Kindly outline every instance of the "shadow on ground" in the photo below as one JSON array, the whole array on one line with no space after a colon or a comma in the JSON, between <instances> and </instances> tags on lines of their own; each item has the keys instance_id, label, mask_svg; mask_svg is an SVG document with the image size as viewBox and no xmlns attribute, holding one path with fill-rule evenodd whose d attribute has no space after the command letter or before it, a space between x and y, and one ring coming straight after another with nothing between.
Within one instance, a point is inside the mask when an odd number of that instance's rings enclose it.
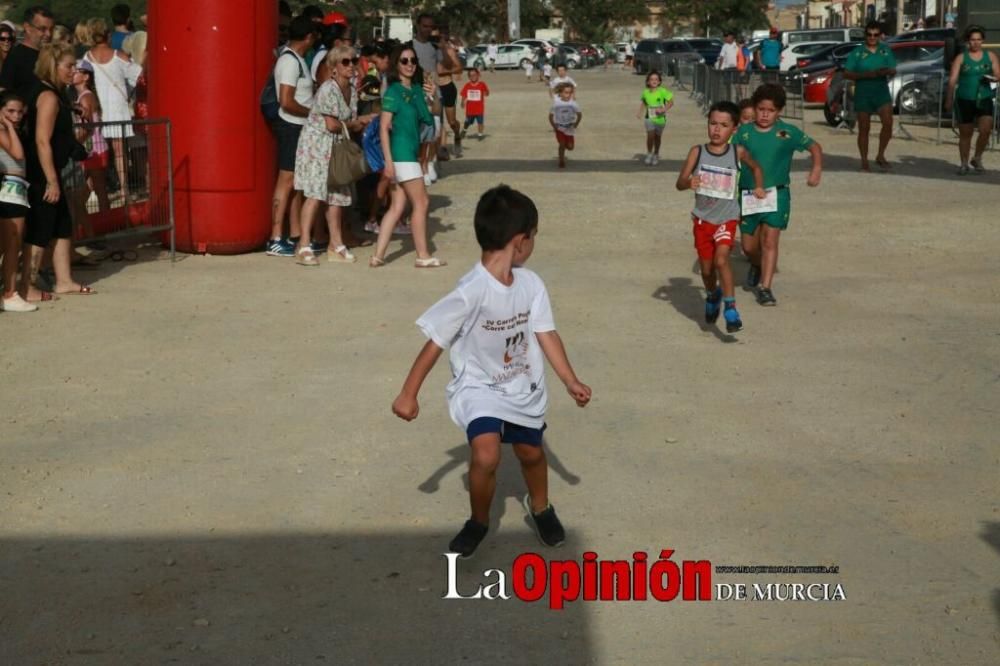
<instances>
[{"instance_id":1,"label":"shadow on ground","mask_svg":"<svg viewBox=\"0 0 1000 666\"><path fill-rule=\"evenodd\" d=\"M990 522L986 522L980 537L1000 555L1000 523ZM992 591L992 606L1000 624L1000 587Z\"/></svg>"},{"instance_id":2,"label":"shadow on ground","mask_svg":"<svg viewBox=\"0 0 1000 666\"><path fill-rule=\"evenodd\" d=\"M707 324L704 319L705 300L702 294L702 288L694 283L690 278L683 277L672 277L668 279L668 284L660 286L653 292L652 297L670 303L678 312L697 324L702 331L710 332L723 343L733 343L738 342L738 338L730 334L726 333L715 324Z\"/></svg>"},{"instance_id":3,"label":"shadow on ground","mask_svg":"<svg viewBox=\"0 0 1000 666\"><path fill-rule=\"evenodd\" d=\"M583 664L592 661L586 614L579 603L560 611L549 610L544 597L540 602L445 600L447 563L441 552L452 533L396 533L265 534L225 537L199 536L70 539L50 538L0 540L0 663L260 664L325 663L348 664L398 663L543 663L557 654L561 663ZM496 578L483 579L484 569L499 568L509 576L513 559L520 553L539 548L524 532L512 530L510 534L490 535L472 561L458 561L458 590L465 596ZM572 546L555 551L559 559L579 557Z\"/></svg>"}]
</instances>

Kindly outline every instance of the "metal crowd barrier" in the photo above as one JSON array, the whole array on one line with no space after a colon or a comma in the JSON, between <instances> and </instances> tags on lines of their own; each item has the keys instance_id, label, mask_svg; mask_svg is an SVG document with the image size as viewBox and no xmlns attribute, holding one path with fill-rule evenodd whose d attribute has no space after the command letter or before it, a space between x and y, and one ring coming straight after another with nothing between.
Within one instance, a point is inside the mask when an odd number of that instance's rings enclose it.
<instances>
[{"instance_id":1,"label":"metal crowd barrier","mask_svg":"<svg viewBox=\"0 0 1000 666\"><path fill-rule=\"evenodd\" d=\"M915 73L899 76L894 79L891 90L893 97L894 110L897 115L895 125L895 133L909 139L914 138L906 126L937 127L936 143L941 144L941 131L945 96L948 78L944 70L935 72Z\"/></svg>"},{"instance_id":2,"label":"metal crowd barrier","mask_svg":"<svg viewBox=\"0 0 1000 666\"><path fill-rule=\"evenodd\" d=\"M721 101L730 101L736 103L752 96L757 87L764 83L778 83L786 90L786 106L781 116L788 120L797 120L804 126L804 111L803 78L799 75L780 72L754 70L743 72L732 70L720 70L701 64L680 61L675 63L673 71L678 89L689 90L690 97L697 102L705 114L714 103Z\"/></svg>"},{"instance_id":3,"label":"metal crowd barrier","mask_svg":"<svg viewBox=\"0 0 1000 666\"><path fill-rule=\"evenodd\" d=\"M175 255L174 187L172 164L171 127L169 120L163 118L117 122L80 123L75 126L78 140L92 153L87 160L70 162L63 171L63 186L66 192L74 222L74 242L79 244L121 239L153 234L164 234L173 260ZM107 151L97 151L104 146Z\"/></svg>"}]
</instances>

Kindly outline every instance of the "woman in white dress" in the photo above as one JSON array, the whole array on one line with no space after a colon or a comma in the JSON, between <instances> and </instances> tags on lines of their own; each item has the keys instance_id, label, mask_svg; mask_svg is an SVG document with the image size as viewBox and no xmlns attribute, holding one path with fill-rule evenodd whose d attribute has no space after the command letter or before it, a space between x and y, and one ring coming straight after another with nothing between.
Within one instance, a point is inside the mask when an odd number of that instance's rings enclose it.
<instances>
[{"instance_id":1,"label":"woman in white dress","mask_svg":"<svg viewBox=\"0 0 1000 666\"><path fill-rule=\"evenodd\" d=\"M122 125L110 125L103 128L103 136L110 141L114 155L115 167L123 194L127 194L125 156L125 139L134 135L130 122L133 116L130 106L130 87L134 88L142 71L141 66L131 60L127 54L120 50L112 49L109 44L110 31L104 19L94 18L87 23L93 45L83 58L92 64L94 69L94 82L102 111L103 122L122 122Z\"/></svg>"}]
</instances>

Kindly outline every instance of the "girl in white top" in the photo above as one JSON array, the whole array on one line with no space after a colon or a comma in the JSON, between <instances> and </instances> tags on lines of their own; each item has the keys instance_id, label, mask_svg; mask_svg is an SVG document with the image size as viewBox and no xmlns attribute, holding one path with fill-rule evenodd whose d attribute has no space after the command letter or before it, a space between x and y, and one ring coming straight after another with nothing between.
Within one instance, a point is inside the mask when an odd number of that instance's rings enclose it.
<instances>
[{"instance_id":1,"label":"girl in white top","mask_svg":"<svg viewBox=\"0 0 1000 666\"><path fill-rule=\"evenodd\" d=\"M123 192L127 191L124 155L124 139L133 136L132 117L130 102L129 86L134 88L142 71L142 67L131 61L128 55L122 51L113 49L108 44L110 32L103 19L95 18L87 22L94 47L84 55L84 60L90 63L94 70L94 82L105 122L123 122L123 124L106 126L103 132L105 138L110 139L115 158L115 166Z\"/></svg>"},{"instance_id":2,"label":"girl in white top","mask_svg":"<svg viewBox=\"0 0 1000 666\"><path fill-rule=\"evenodd\" d=\"M25 155L18 132L25 110L24 101L11 90L0 94L0 167L3 171L3 179L0 190L0 250L3 254L2 272L3 278L2 310L9 312L35 312L39 307L24 299L26 285L22 277L21 294L14 288L28 204L26 196L28 184L25 178Z\"/></svg>"}]
</instances>

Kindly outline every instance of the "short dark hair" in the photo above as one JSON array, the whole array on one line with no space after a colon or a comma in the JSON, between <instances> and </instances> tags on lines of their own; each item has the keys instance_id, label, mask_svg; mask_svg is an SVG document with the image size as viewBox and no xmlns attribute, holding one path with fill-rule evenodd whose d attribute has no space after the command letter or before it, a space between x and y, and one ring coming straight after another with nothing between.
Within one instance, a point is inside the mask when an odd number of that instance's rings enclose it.
<instances>
[{"instance_id":1,"label":"short dark hair","mask_svg":"<svg viewBox=\"0 0 1000 666\"><path fill-rule=\"evenodd\" d=\"M131 16L131 10L128 4L116 4L110 10L110 16L115 26L127 24Z\"/></svg>"},{"instance_id":2,"label":"short dark hair","mask_svg":"<svg viewBox=\"0 0 1000 666\"><path fill-rule=\"evenodd\" d=\"M501 184L485 192L481 197L476 208L474 220L474 227L477 240L483 251L494 251L504 249L517 234L531 234L538 228L538 212L534 203L529 197L505 184Z\"/></svg>"},{"instance_id":3,"label":"short dark hair","mask_svg":"<svg viewBox=\"0 0 1000 666\"><path fill-rule=\"evenodd\" d=\"M659 70L653 69L646 74L645 80L645 84L648 86L650 78L654 76L658 77L662 84L663 78Z\"/></svg>"},{"instance_id":4,"label":"short dark hair","mask_svg":"<svg viewBox=\"0 0 1000 666\"><path fill-rule=\"evenodd\" d=\"M751 108L754 106L753 101L749 98L744 98L739 101L738 106L741 112L747 108Z\"/></svg>"},{"instance_id":5,"label":"short dark hair","mask_svg":"<svg viewBox=\"0 0 1000 666\"><path fill-rule=\"evenodd\" d=\"M433 21L436 19L430 14L425 12L421 12L416 18L414 22L419 25L419 24L423 19L427 18Z\"/></svg>"},{"instance_id":6,"label":"short dark hair","mask_svg":"<svg viewBox=\"0 0 1000 666\"><path fill-rule=\"evenodd\" d=\"M968 41L974 33L978 33L982 36L980 37L985 40L986 36L985 30L982 26L978 25L971 25L963 32L963 40Z\"/></svg>"},{"instance_id":7,"label":"short dark hair","mask_svg":"<svg viewBox=\"0 0 1000 666\"><path fill-rule=\"evenodd\" d=\"M734 126L739 124L740 112L740 108L734 103L730 101L720 101L711 105L708 115L710 119L712 113L717 112L729 114L733 122Z\"/></svg>"},{"instance_id":8,"label":"short dark hair","mask_svg":"<svg viewBox=\"0 0 1000 666\"><path fill-rule=\"evenodd\" d=\"M303 14L292 19L289 25L289 31L288 35L290 41L301 41L307 38L309 35L317 32L315 23Z\"/></svg>"},{"instance_id":9,"label":"short dark hair","mask_svg":"<svg viewBox=\"0 0 1000 666\"><path fill-rule=\"evenodd\" d=\"M871 20L866 23L865 27L865 31L877 29L881 34L882 30L882 26L877 20Z\"/></svg>"},{"instance_id":10,"label":"short dark hair","mask_svg":"<svg viewBox=\"0 0 1000 666\"><path fill-rule=\"evenodd\" d=\"M300 16L305 17L312 21L322 20L324 16L323 10L319 7L315 5L307 5L301 10Z\"/></svg>"},{"instance_id":11,"label":"short dark hair","mask_svg":"<svg viewBox=\"0 0 1000 666\"><path fill-rule=\"evenodd\" d=\"M1 108L11 101L18 101L24 104L24 98L16 92L9 89L0 92L0 108Z\"/></svg>"},{"instance_id":12,"label":"short dark hair","mask_svg":"<svg viewBox=\"0 0 1000 666\"><path fill-rule=\"evenodd\" d=\"M752 97L753 106L756 107L761 101L772 101L778 110L784 109L787 101L785 90L781 85L773 83L766 83L759 86L755 91Z\"/></svg>"},{"instance_id":13,"label":"short dark hair","mask_svg":"<svg viewBox=\"0 0 1000 666\"><path fill-rule=\"evenodd\" d=\"M34 18L39 15L45 18L52 19L54 20L54 15L50 9L44 6L36 5L26 9L24 13L24 23L32 23Z\"/></svg>"}]
</instances>

